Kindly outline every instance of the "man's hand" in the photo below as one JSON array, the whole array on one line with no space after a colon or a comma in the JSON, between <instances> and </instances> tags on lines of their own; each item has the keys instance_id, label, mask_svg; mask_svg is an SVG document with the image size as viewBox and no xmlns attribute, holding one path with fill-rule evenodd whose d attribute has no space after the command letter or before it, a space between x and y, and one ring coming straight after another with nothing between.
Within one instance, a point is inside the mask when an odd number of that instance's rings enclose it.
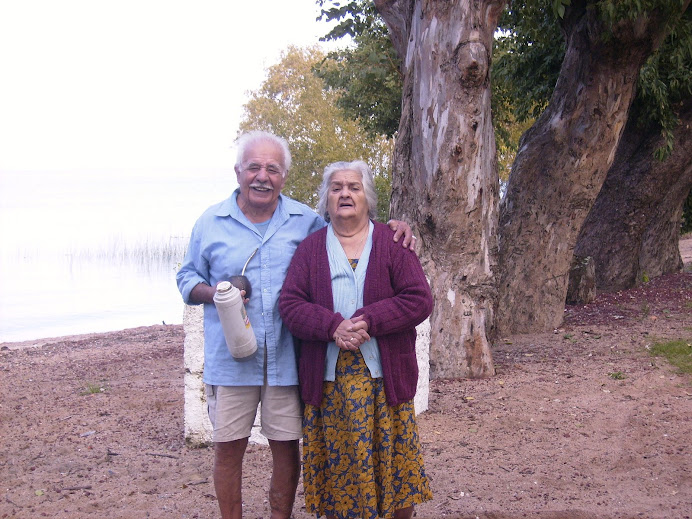
<instances>
[{"instance_id":1,"label":"man's hand","mask_svg":"<svg viewBox=\"0 0 692 519\"><path fill-rule=\"evenodd\" d=\"M221 281L213 287L205 283L199 283L193 288L190 294L190 301L192 302L199 303L214 304L214 296L216 292L216 287ZM241 290L240 293L245 305L249 304L249 298L244 297L246 296L245 290Z\"/></svg>"},{"instance_id":2,"label":"man's hand","mask_svg":"<svg viewBox=\"0 0 692 519\"><path fill-rule=\"evenodd\" d=\"M213 297L217 289L205 283L198 283L192 290L190 294L190 302L201 304L202 303L209 304L213 304Z\"/></svg>"},{"instance_id":3,"label":"man's hand","mask_svg":"<svg viewBox=\"0 0 692 519\"><path fill-rule=\"evenodd\" d=\"M407 222L396 220L388 220L387 225L395 232L393 241L398 242L403 235L402 247L408 248L412 251L415 251L415 247L417 239L412 233L411 228Z\"/></svg>"}]
</instances>

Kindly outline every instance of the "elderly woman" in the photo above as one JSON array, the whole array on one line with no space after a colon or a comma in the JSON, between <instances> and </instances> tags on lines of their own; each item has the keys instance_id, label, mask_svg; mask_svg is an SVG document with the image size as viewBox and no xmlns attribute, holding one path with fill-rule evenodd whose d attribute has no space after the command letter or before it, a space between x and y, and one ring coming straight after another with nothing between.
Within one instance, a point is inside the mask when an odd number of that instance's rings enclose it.
<instances>
[{"instance_id":1,"label":"elderly woman","mask_svg":"<svg viewBox=\"0 0 692 519\"><path fill-rule=\"evenodd\" d=\"M430 500L432 496L423 466L413 404L417 383L418 368L415 349L416 327L432 311L432 296L420 263L414 253L396 245L387 226L373 221L377 200L371 171L363 161L333 163L326 168L319 194L318 210L330 225L305 239L298 247L289 268L279 301L280 314L287 327L300 343L299 376L305 407L303 425L303 471L306 508L308 512L333 518L411 518L414 504Z\"/></svg>"}]
</instances>

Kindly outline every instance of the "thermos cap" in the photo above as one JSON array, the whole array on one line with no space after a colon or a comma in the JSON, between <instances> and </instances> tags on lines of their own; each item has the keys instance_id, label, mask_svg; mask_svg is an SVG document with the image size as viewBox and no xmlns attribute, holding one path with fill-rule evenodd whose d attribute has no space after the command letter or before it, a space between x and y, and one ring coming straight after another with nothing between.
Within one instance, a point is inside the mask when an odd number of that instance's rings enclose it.
<instances>
[{"instance_id":1,"label":"thermos cap","mask_svg":"<svg viewBox=\"0 0 692 519\"><path fill-rule=\"evenodd\" d=\"M228 281L223 281L218 284L216 288L217 292L226 292L230 290L232 288L232 284Z\"/></svg>"}]
</instances>

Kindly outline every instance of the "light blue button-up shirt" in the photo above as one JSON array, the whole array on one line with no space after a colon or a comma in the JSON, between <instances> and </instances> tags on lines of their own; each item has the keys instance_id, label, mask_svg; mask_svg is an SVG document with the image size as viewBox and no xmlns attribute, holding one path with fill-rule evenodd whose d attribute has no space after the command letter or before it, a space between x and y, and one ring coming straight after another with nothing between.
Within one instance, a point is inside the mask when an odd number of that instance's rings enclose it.
<instances>
[{"instance_id":1,"label":"light blue button-up shirt","mask_svg":"<svg viewBox=\"0 0 692 519\"><path fill-rule=\"evenodd\" d=\"M348 319L359 309L363 307L363 289L372 246L372 234L374 226L370 221L368 237L355 270L352 267L340 243L334 233L331 224L328 226L326 243L332 282L334 311L340 313L344 318ZM360 350L363 356L372 378L382 378L382 369L379 349L375 336L371 338L360 346ZM334 341L328 342L325 364L325 380L334 382L337 361L340 350Z\"/></svg>"},{"instance_id":2,"label":"light blue button-up shirt","mask_svg":"<svg viewBox=\"0 0 692 519\"><path fill-rule=\"evenodd\" d=\"M278 299L290 261L298 245L306 236L325 225L323 219L307 206L282 195L263 237L254 224L247 219L237 205L237 189L230 198L207 209L195 224L184 261L177 275L177 282L184 301L190 305L190 293L197 284L204 283L215 286L218 282L240 274L244 265L255 249L259 249L248 264L245 273L252 287L252 293L246 309L257 340L258 352L245 359L234 359L228 350L215 306L211 304L204 304L204 321L205 353L203 381L207 384L232 386L243 385L262 385L264 381L264 368L266 356L267 382L273 386L298 385L298 375L292 335L283 325L278 312Z\"/></svg>"}]
</instances>

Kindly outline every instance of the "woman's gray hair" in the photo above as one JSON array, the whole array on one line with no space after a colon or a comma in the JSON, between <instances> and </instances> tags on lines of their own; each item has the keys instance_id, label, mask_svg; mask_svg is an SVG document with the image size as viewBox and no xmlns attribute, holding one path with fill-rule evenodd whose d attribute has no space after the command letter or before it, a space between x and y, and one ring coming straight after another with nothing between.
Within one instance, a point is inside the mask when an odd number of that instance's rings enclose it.
<instances>
[{"instance_id":1,"label":"woman's gray hair","mask_svg":"<svg viewBox=\"0 0 692 519\"><path fill-rule=\"evenodd\" d=\"M326 166L323 174L323 180L318 192L319 201L317 207L318 214L323 217L326 221L331 221L327 209L327 197L332 175L337 172L347 170L351 170L360 173L363 186L368 206L368 214L369 218L374 220L377 215L377 194L374 183L373 173L367 164L361 160L357 160L350 162L341 161L333 163Z\"/></svg>"},{"instance_id":2,"label":"woman's gray hair","mask_svg":"<svg viewBox=\"0 0 692 519\"><path fill-rule=\"evenodd\" d=\"M246 149L252 144L263 141L273 143L281 148L283 156L284 178L292 165L292 159L288 144L286 140L269 132L256 130L242 134L236 141L237 151L236 168L240 168Z\"/></svg>"}]
</instances>

